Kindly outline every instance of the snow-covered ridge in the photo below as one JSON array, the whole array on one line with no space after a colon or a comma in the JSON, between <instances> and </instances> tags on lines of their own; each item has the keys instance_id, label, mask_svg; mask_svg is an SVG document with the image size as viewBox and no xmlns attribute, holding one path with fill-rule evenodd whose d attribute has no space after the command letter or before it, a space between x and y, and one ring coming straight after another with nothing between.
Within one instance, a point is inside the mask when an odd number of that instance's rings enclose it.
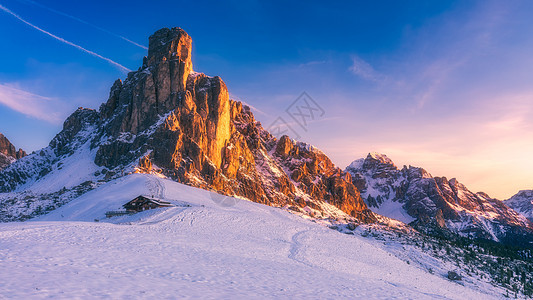
<instances>
[{"instance_id":1,"label":"snow-covered ridge","mask_svg":"<svg viewBox=\"0 0 533 300\"><path fill-rule=\"evenodd\" d=\"M362 166L365 161L365 160L363 157L352 162L348 167L350 169L357 170L361 169Z\"/></svg>"},{"instance_id":2,"label":"snow-covered ridge","mask_svg":"<svg viewBox=\"0 0 533 300\"><path fill-rule=\"evenodd\" d=\"M398 169L390 159L383 154L371 153L364 159L356 160L346 168L347 172L351 173L353 182L360 190L363 198L371 210L376 213L408 223L414 222L431 223L464 236L491 239L497 241L507 240L518 231L531 237L533 226L527 219L513 211L502 202L491 198L483 193L473 193L454 178L449 180L444 177L434 177L424 169L410 166Z\"/></svg>"},{"instance_id":3,"label":"snow-covered ridge","mask_svg":"<svg viewBox=\"0 0 533 300\"><path fill-rule=\"evenodd\" d=\"M379 161L380 162L385 164L389 164L394 165L393 161L384 154L383 154L376 152L372 152L368 155L372 158Z\"/></svg>"},{"instance_id":4,"label":"snow-covered ridge","mask_svg":"<svg viewBox=\"0 0 533 300\"><path fill-rule=\"evenodd\" d=\"M507 205L523 216L527 218L533 222L533 190L522 190L515 195L509 199L505 201L506 206Z\"/></svg>"}]
</instances>

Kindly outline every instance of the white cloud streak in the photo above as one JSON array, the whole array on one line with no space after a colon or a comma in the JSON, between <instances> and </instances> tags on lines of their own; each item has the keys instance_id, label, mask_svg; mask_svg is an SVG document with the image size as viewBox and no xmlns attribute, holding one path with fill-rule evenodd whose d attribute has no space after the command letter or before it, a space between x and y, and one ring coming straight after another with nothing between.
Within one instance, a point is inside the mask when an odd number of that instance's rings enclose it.
<instances>
[{"instance_id":1,"label":"white cloud streak","mask_svg":"<svg viewBox=\"0 0 533 300\"><path fill-rule=\"evenodd\" d=\"M383 79L383 75L376 71L369 63L357 56L353 55L352 58L352 64L350 68L349 69L352 73L364 79L370 80L375 82L380 81Z\"/></svg>"},{"instance_id":2,"label":"white cloud streak","mask_svg":"<svg viewBox=\"0 0 533 300\"><path fill-rule=\"evenodd\" d=\"M42 96L19 89L12 84L4 84L0 83L0 104L4 105L11 109L27 116L42 120L54 124L61 124L63 114L59 112L62 106L60 102L56 99Z\"/></svg>"},{"instance_id":3,"label":"white cloud streak","mask_svg":"<svg viewBox=\"0 0 533 300\"><path fill-rule=\"evenodd\" d=\"M149 48L145 46L135 42L121 35L112 32L108 30L90 23L79 18L68 14L57 10L36 2L29 0L25 0L25 2L27 2L31 4L50 11L52 12L63 16L74 20L94 28L101 31L119 38L131 44L146 50Z\"/></svg>"},{"instance_id":4,"label":"white cloud streak","mask_svg":"<svg viewBox=\"0 0 533 300\"><path fill-rule=\"evenodd\" d=\"M101 59L117 67L121 70L125 72L130 72L131 70L116 62L110 59L96 53L64 39L36 26L22 18L4 6L0 5L0 9L11 15L29 26L51 37L61 42L71 46L89 54L93 56Z\"/></svg>"}]
</instances>

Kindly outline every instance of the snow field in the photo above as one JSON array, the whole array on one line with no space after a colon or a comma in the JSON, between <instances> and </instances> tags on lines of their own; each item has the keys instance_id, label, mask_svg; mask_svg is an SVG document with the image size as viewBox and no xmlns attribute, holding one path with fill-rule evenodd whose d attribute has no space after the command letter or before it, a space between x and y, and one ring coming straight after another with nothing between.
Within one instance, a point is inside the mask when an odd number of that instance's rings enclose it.
<instances>
[{"instance_id":1,"label":"snow field","mask_svg":"<svg viewBox=\"0 0 533 300\"><path fill-rule=\"evenodd\" d=\"M491 296L447 280L438 275L432 275L394 256L362 237L342 234L279 209L237 199L234 206L224 207L211 200L210 192L186 186L150 175L134 174L108 183L31 222L0 224L0 298L110 298L114 299L149 298L169 299L184 298L220 299L265 298L287 298L415 299L491 299ZM147 211L134 215L105 219L104 212L116 209L139 194L154 195L176 204L176 207Z\"/></svg>"}]
</instances>

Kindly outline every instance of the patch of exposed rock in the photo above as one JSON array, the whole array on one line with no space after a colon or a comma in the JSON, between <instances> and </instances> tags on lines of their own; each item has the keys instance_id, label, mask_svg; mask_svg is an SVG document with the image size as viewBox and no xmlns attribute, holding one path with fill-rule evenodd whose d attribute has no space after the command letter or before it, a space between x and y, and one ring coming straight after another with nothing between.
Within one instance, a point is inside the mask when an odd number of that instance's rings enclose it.
<instances>
[{"instance_id":1,"label":"patch of exposed rock","mask_svg":"<svg viewBox=\"0 0 533 300\"><path fill-rule=\"evenodd\" d=\"M17 160L25 156L26 156L26 152L21 149L16 150L15 146L2 134L0 132L0 170L1 170L8 166Z\"/></svg>"}]
</instances>

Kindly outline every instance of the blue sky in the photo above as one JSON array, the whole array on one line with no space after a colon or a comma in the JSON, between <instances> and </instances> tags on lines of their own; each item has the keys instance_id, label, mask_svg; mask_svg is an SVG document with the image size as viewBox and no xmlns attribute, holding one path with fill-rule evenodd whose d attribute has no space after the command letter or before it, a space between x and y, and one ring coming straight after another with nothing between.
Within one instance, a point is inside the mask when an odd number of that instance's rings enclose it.
<instances>
[{"instance_id":1,"label":"blue sky","mask_svg":"<svg viewBox=\"0 0 533 300\"><path fill-rule=\"evenodd\" d=\"M63 120L79 106L96 108L107 99L109 89L116 78L124 78L126 73L119 65L136 70L141 64L149 34L162 27L183 27L193 38L193 63L195 71L221 76L228 86L231 96L254 107L256 118L266 126L280 116L286 116L285 109L305 90L325 111L324 116L313 121L306 128L294 127L301 140L312 143L328 154L337 165L343 168L352 161L372 151L384 152L399 165L408 164L424 167L435 176L456 177L475 191L485 191L494 197L507 198L519 190L533 188L533 37L532 1L308 1L304 3L279 1L154 1L149 4L143 1L90 1L0 0L0 34L2 40L0 78L0 130L17 146L31 151L44 147L61 128ZM48 33L44 33L7 13L6 9Z\"/></svg>"}]
</instances>

